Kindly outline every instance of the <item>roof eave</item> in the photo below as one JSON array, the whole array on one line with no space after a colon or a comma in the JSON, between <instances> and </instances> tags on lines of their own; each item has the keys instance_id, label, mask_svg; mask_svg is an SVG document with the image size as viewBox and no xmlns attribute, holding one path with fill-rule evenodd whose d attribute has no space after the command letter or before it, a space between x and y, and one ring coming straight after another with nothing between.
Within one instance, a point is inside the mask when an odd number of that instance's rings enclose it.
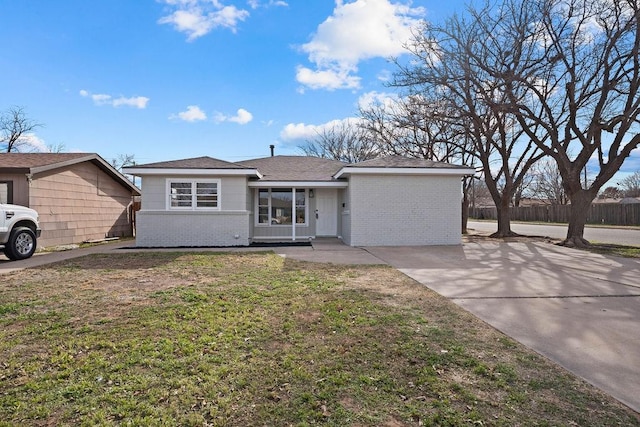
<instances>
[{"instance_id":1,"label":"roof eave","mask_svg":"<svg viewBox=\"0 0 640 427\"><path fill-rule=\"evenodd\" d=\"M392 167L348 167L341 168L332 178L338 179L346 175L414 175L437 176L465 176L475 174L475 169L462 167L448 168L414 168Z\"/></svg>"},{"instance_id":2,"label":"roof eave","mask_svg":"<svg viewBox=\"0 0 640 427\"><path fill-rule=\"evenodd\" d=\"M210 176L214 175L219 176L243 176L256 177L260 179L264 176L256 169L218 169L196 168L144 168L128 167L123 169L125 173L137 176L173 176L178 175L187 176Z\"/></svg>"}]
</instances>

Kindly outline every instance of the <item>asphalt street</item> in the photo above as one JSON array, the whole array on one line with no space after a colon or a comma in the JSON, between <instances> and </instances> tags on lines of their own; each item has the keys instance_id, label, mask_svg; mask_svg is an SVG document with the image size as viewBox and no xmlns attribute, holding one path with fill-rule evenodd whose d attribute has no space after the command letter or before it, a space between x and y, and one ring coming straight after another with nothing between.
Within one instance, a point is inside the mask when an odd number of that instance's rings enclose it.
<instances>
[{"instance_id":1,"label":"asphalt street","mask_svg":"<svg viewBox=\"0 0 640 427\"><path fill-rule=\"evenodd\" d=\"M585 239L595 243L604 243L636 246L640 246L640 229L600 227L592 227L586 226L584 235ZM518 223L512 222L511 227L512 231L520 234L534 236L540 236L561 239L566 238L567 229L567 225L545 225ZM497 231L497 223L493 221L468 221L468 228L482 232L492 233Z\"/></svg>"}]
</instances>

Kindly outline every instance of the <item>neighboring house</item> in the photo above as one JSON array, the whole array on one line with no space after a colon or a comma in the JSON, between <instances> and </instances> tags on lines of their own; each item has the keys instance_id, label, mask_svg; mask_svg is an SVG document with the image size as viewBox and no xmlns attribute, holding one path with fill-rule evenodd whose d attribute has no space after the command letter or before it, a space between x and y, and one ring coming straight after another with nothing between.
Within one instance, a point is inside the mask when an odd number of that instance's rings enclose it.
<instances>
[{"instance_id":1,"label":"neighboring house","mask_svg":"<svg viewBox=\"0 0 640 427\"><path fill-rule=\"evenodd\" d=\"M132 235L131 207L133 195L140 195L140 190L97 154L85 153L0 153L0 202L22 205L35 209L39 214L42 235L38 242L41 247L69 244L108 237L123 237Z\"/></svg>"},{"instance_id":2,"label":"neighboring house","mask_svg":"<svg viewBox=\"0 0 640 427\"><path fill-rule=\"evenodd\" d=\"M640 198L636 197L624 197L618 202L621 204L639 204L640 202Z\"/></svg>"},{"instance_id":3,"label":"neighboring house","mask_svg":"<svg viewBox=\"0 0 640 427\"><path fill-rule=\"evenodd\" d=\"M461 243L461 178L474 172L471 168L419 159L392 156L351 164L322 158L294 156L274 156L234 163L206 157L147 164L125 168L125 172L142 178L142 209L137 213L136 244L142 247L246 246L255 242L307 241L320 236L338 237L350 246L401 245L449 245Z\"/></svg>"}]
</instances>

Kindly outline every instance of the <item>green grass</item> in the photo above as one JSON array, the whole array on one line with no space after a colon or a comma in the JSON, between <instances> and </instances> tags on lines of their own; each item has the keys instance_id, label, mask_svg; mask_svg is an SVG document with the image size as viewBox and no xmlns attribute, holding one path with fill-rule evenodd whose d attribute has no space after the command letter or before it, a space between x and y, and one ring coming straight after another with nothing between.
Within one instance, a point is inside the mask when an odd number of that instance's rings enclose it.
<instances>
[{"instance_id":1,"label":"green grass","mask_svg":"<svg viewBox=\"0 0 640 427\"><path fill-rule=\"evenodd\" d=\"M254 425L406 426L425 425L596 425L640 425L637 414L501 334L444 299L389 267L342 267L285 260L273 254L203 254L145 253L90 256L2 277L0 293L0 426L21 425L241 426Z\"/></svg>"},{"instance_id":2,"label":"green grass","mask_svg":"<svg viewBox=\"0 0 640 427\"><path fill-rule=\"evenodd\" d=\"M630 258L640 258L640 246L634 246L618 245L601 243L595 242L591 242L591 244L583 249L593 252L606 255L611 255Z\"/></svg>"}]
</instances>

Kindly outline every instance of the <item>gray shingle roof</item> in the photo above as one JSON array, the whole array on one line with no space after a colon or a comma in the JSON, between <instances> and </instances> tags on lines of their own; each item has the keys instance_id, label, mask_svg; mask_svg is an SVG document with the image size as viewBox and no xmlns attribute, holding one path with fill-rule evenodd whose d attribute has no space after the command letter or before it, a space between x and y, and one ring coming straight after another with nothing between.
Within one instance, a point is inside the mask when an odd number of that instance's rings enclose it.
<instances>
[{"instance_id":1,"label":"gray shingle roof","mask_svg":"<svg viewBox=\"0 0 640 427\"><path fill-rule=\"evenodd\" d=\"M89 153L0 153L0 169L30 169L45 166L49 166L76 160L83 161L80 159L91 159L95 157L95 154Z\"/></svg>"},{"instance_id":2,"label":"gray shingle roof","mask_svg":"<svg viewBox=\"0 0 640 427\"><path fill-rule=\"evenodd\" d=\"M327 159L315 157L297 156L279 156L268 157L237 162L246 167L256 168L263 176L262 181L336 181L331 177L347 164L336 160Z\"/></svg>"},{"instance_id":3,"label":"gray shingle roof","mask_svg":"<svg viewBox=\"0 0 640 427\"><path fill-rule=\"evenodd\" d=\"M351 168L365 167L370 168L444 168L448 169L465 168L468 167L418 158L412 158L396 155L394 156L387 156L373 159L351 164L345 165Z\"/></svg>"},{"instance_id":4,"label":"gray shingle roof","mask_svg":"<svg viewBox=\"0 0 640 427\"><path fill-rule=\"evenodd\" d=\"M221 160L206 156L170 161L159 162L133 166L136 169L214 169L250 169L250 167L244 166L238 163L234 163Z\"/></svg>"}]
</instances>

